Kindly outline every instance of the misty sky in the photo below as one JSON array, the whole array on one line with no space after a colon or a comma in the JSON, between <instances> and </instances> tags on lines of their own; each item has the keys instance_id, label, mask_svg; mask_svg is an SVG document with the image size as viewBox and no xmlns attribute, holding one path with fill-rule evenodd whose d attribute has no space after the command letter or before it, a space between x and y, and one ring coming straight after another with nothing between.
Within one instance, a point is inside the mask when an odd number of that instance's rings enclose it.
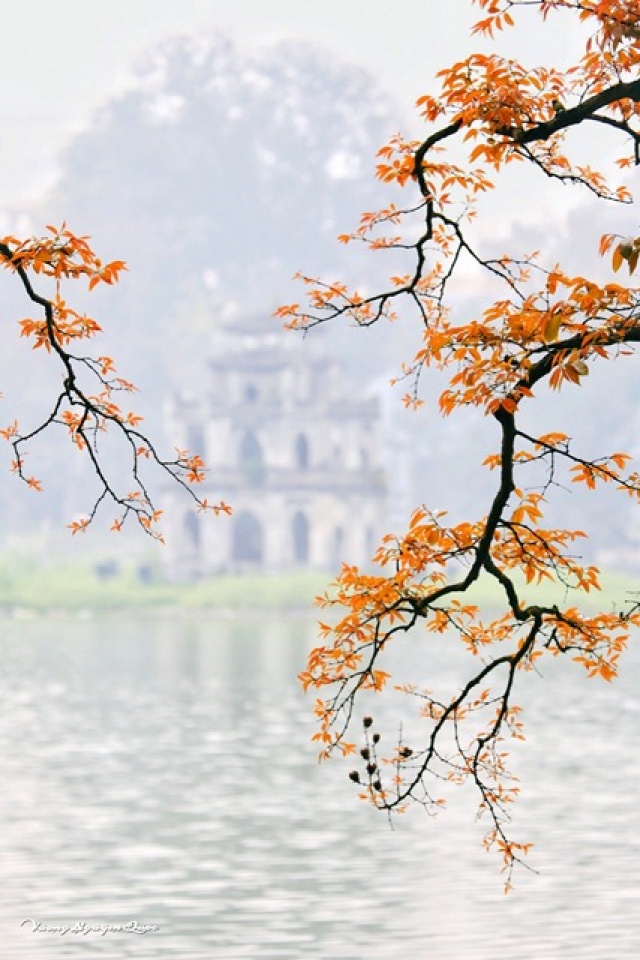
<instances>
[{"instance_id":1,"label":"misty sky","mask_svg":"<svg viewBox=\"0 0 640 960\"><path fill-rule=\"evenodd\" d=\"M473 18L468 0L404 0L402 7L377 0L167 0L22 0L4 5L0 35L0 73L3 93L0 102L0 210L16 210L42 195L54 179L60 153L68 139L90 121L94 109L126 87L134 64L146 50L171 34L219 29L242 45L269 43L289 36L313 42L335 57L368 68L378 83L395 97L399 106L399 126L406 124L412 102L431 86L435 71L480 45L468 35ZM540 36L528 26L520 37L508 36L508 52L534 59L565 59L576 39L565 32L560 18L554 31L545 31L544 57L531 38Z\"/></svg>"},{"instance_id":2,"label":"misty sky","mask_svg":"<svg viewBox=\"0 0 640 960\"><path fill-rule=\"evenodd\" d=\"M468 0L405 0L401 6L375 0L16 0L3 5L0 33L0 234L16 228L14 215L44 199L57 174L65 146L91 121L96 110L131 85L135 67L145 53L175 34L225 33L242 49L293 38L312 43L326 52L328 64L334 59L368 69L377 88L391 95L398 104L398 128L408 129L413 101L422 93L437 90L434 73L486 45L469 34L476 10ZM509 170L501 179L507 184L503 194L490 194L478 220L485 241L509 243L515 238L521 251L543 248L578 270L585 257L596 257L598 231L624 229L634 211L597 204L586 191L564 187L527 171L523 191L518 190L517 171ZM552 17L544 28L534 10L523 10L521 30L501 36L498 51L533 65L545 62L562 67L573 61L582 43L573 18ZM455 294L469 301L485 294L485 275L469 265L458 272ZM606 167L607 149L601 148L603 133L590 130L589 137L598 152L597 165ZM301 251L293 262L281 267L281 275L287 277L306 264ZM48 204L40 202L36 220L27 229L42 230L45 213ZM349 220L336 226L336 233L353 225ZM425 131L416 124L415 135Z\"/></svg>"}]
</instances>

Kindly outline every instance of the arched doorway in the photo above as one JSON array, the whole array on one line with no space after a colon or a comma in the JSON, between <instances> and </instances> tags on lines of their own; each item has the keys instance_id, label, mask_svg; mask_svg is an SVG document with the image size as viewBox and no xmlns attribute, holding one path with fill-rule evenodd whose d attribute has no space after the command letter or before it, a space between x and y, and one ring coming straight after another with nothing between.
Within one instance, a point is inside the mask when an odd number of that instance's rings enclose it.
<instances>
[{"instance_id":1,"label":"arched doorway","mask_svg":"<svg viewBox=\"0 0 640 960\"><path fill-rule=\"evenodd\" d=\"M199 554L201 543L201 532L200 521L197 515L193 512L188 512L184 519L184 528L186 539L191 554Z\"/></svg>"},{"instance_id":2,"label":"arched doorway","mask_svg":"<svg viewBox=\"0 0 640 960\"><path fill-rule=\"evenodd\" d=\"M301 511L298 511L294 514L292 523L293 545L293 552L295 563L307 563L309 559L309 522L305 514Z\"/></svg>"},{"instance_id":3,"label":"arched doorway","mask_svg":"<svg viewBox=\"0 0 640 960\"><path fill-rule=\"evenodd\" d=\"M307 437L303 434L298 434L295 441L295 459L297 470L306 471L309 466L309 445Z\"/></svg>"},{"instance_id":4,"label":"arched doorway","mask_svg":"<svg viewBox=\"0 0 640 960\"><path fill-rule=\"evenodd\" d=\"M263 484L264 480L264 463L262 447L255 433L251 430L247 430L244 435L240 444L238 457L239 465L244 474L247 481L251 486L258 486Z\"/></svg>"},{"instance_id":5,"label":"arched doorway","mask_svg":"<svg viewBox=\"0 0 640 960\"><path fill-rule=\"evenodd\" d=\"M261 563L263 558L263 533L261 524L254 514L248 511L241 511L234 520L232 534L232 557L233 561Z\"/></svg>"}]
</instances>

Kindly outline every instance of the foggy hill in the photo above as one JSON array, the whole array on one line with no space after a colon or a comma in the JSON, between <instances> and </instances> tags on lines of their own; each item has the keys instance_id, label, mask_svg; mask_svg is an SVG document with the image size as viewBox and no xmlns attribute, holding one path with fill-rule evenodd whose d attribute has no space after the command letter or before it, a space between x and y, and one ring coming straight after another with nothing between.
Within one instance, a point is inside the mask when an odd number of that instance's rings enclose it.
<instances>
[{"instance_id":1,"label":"foggy hill","mask_svg":"<svg viewBox=\"0 0 640 960\"><path fill-rule=\"evenodd\" d=\"M136 403L156 436L162 429L163 399L176 388L206 389L207 359L217 323L231 316L263 317L266 325L275 305L302 296L290 279L297 269L329 279L349 279L378 288L391 269L387 255L374 256L352 244L347 255L335 236L356 226L361 212L389 203L389 192L373 180L376 150L400 126L400 113L363 70L336 62L329 51L293 42L244 51L223 37L176 38L151 51L138 68L131 90L104 106L66 151L58 185L32 217L34 225L66 219L73 231L90 234L100 256L127 260L130 270L117 289L94 293L85 306L107 324L107 349L116 357L121 373L144 388ZM403 414L395 404L389 462L393 482L406 491L406 506L423 501L471 517L485 506L494 478L477 473L479 464L496 442L490 422L476 413L442 421L432 408L418 415ZM594 454L610 452L606 434L615 448L635 447L637 377L625 364L598 373L567 402L574 421L571 428ZM345 359L358 391L370 378L387 379L418 342L419 330L403 323L358 331L337 324L310 335L328 337L330 347ZM48 446L32 456L49 467L51 499L18 496L9 522L21 530L31 517L64 517L85 506L77 476L56 465L61 454ZM594 247L586 223L602 215L600 205L586 203L568 219L565 231L531 236L516 225L504 246L549 249L552 257L568 252L579 265ZM617 496L598 519L602 541L614 546L630 535L629 504ZM563 429L557 418L559 396L542 395L531 409L530 428ZM20 345L11 347L4 386L21 388L34 361ZM561 503L558 519L580 526L591 501L557 492ZM37 374L21 407L36 406L48 381ZM613 390L627 415L612 428L608 400ZM468 298L455 304L461 316L474 316L484 305ZM427 377L427 394L436 392Z\"/></svg>"},{"instance_id":2,"label":"foggy hill","mask_svg":"<svg viewBox=\"0 0 640 960\"><path fill-rule=\"evenodd\" d=\"M297 269L328 277L343 275L343 248L336 241L336 235L357 225L361 213L380 204L383 190L373 179L376 149L397 129L398 113L363 70L337 63L328 52L291 41L256 51L242 51L225 38L177 38L155 49L139 67L134 88L102 109L88 130L74 140L64 160L62 178L46 206L47 218L66 218L73 229L91 235L95 246L107 256L127 259L131 273L105 307L125 324L129 344L149 357L143 376L151 373L159 350L167 362L169 380L179 381L184 373L175 367L177 357L187 365L195 347L201 357L203 341L217 317L235 310L238 315L270 314L277 305L301 294L290 282ZM356 251L351 259L353 274L362 276L364 264ZM119 331L118 355L129 352Z\"/></svg>"},{"instance_id":3,"label":"foggy hill","mask_svg":"<svg viewBox=\"0 0 640 960\"><path fill-rule=\"evenodd\" d=\"M335 236L356 226L362 211L379 207L384 192L373 176L376 151L398 127L398 111L363 70L337 62L329 52L291 41L253 51L241 50L223 36L174 38L150 52L138 68L131 90L107 103L66 150L58 183L42 205L30 212L34 233L45 223L66 222L75 233L88 234L102 259L125 259L130 269L117 288L99 289L83 300L78 289L66 294L103 323L106 333L99 350L115 356L120 373L142 387L135 404L156 436L162 431L163 400L175 388L204 389L211 337L221 318L260 316L278 332L282 326L269 315L278 304L302 294L290 281L297 268L325 277L345 277L342 248ZM59 379L21 341L12 341L5 353L4 385L10 410L14 404L23 412L21 424L33 423ZM16 492L16 509L7 522L18 530L31 519L85 507L58 465L63 452L45 443L33 450L52 497L32 498ZM389 369L389 338L382 332L336 329L331 331L335 348L358 373L359 385L373 373ZM350 259L352 277L375 279L369 259L354 246ZM15 284L5 282L5 310L24 317L26 307ZM24 397L25 376L31 384ZM407 355L399 344L396 356Z\"/></svg>"}]
</instances>

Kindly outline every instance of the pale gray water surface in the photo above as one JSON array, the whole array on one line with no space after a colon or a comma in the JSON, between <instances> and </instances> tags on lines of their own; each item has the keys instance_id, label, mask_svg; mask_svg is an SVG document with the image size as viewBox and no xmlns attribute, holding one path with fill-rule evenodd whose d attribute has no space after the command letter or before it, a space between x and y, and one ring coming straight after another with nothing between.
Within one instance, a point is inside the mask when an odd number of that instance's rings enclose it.
<instances>
[{"instance_id":1,"label":"pale gray water surface","mask_svg":"<svg viewBox=\"0 0 640 960\"><path fill-rule=\"evenodd\" d=\"M518 874L515 893L504 897L496 859L483 852L470 798L458 797L436 821L415 810L390 829L385 819L356 800L347 761L318 767L309 738L312 731L311 700L303 697L295 679L314 631L310 623L111 619L99 621L4 622L0 642L0 813L0 956L15 960L165 958L220 960L272 958L486 960L500 955L513 960L623 960L640 957L640 762L637 744L640 715L640 655L632 650L615 685L586 680L575 665L552 665L542 678L525 676L528 736L515 761L524 784L514 832L537 845L533 862L540 874ZM429 666L421 640L407 651L404 667L444 679L454 671L444 649L436 650ZM137 932L87 928L137 922Z\"/></svg>"}]
</instances>

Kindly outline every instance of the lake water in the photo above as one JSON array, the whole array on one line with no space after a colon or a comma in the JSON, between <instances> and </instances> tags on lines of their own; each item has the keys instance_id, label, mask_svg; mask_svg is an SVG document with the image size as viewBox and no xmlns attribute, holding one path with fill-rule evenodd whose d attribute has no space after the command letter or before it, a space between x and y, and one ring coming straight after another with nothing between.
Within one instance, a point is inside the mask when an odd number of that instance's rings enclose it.
<instances>
[{"instance_id":1,"label":"lake water","mask_svg":"<svg viewBox=\"0 0 640 960\"><path fill-rule=\"evenodd\" d=\"M305 622L132 619L4 621L0 634L0 955L15 960L162 958L201 960L320 958L324 960L424 960L538 960L623 960L640 957L640 657L637 648L626 657L617 683L586 681L575 665L552 665L542 678L526 676L527 738L516 759L523 789L513 833L536 844L532 863L540 873L517 873L515 893L504 897L497 857L483 852L472 798L461 795L435 820L416 809L390 829L386 819L356 799L347 761L318 766L312 744L311 698L304 698L295 679L313 637L313 624ZM428 670L444 679L454 667L442 649L429 662L419 641L400 664L417 675ZM131 923L129 930L99 928Z\"/></svg>"}]
</instances>

